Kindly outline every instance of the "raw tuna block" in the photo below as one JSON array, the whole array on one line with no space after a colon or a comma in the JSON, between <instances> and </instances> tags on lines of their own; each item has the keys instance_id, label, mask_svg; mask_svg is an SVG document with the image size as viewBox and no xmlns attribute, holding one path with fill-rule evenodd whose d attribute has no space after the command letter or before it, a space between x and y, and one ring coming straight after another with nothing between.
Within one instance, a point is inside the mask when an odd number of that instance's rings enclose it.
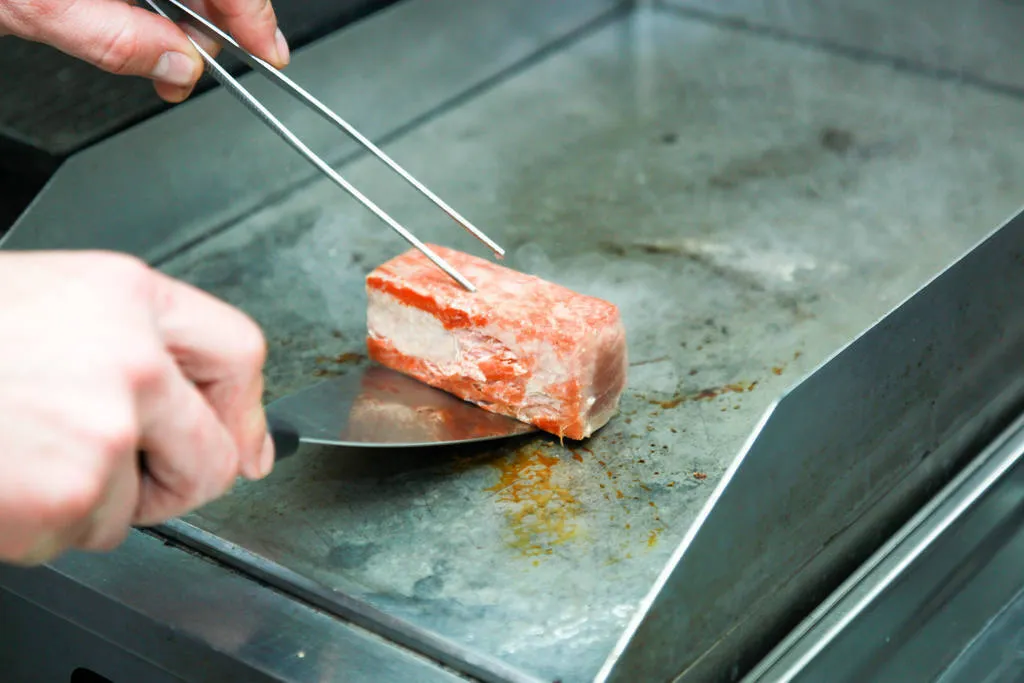
<instances>
[{"instance_id":1,"label":"raw tuna block","mask_svg":"<svg viewBox=\"0 0 1024 683\"><path fill-rule=\"evenodd\" d=\"M415 249L386 262L368 275L368 350L372 360L492 411L512 417L561 437L577 440L587 438L616 414L628 371L626 337L618 309L613 304L463 253L431 245L435 251L475 284L477 292L466 291Z\"/></svg>"}]
</instances>

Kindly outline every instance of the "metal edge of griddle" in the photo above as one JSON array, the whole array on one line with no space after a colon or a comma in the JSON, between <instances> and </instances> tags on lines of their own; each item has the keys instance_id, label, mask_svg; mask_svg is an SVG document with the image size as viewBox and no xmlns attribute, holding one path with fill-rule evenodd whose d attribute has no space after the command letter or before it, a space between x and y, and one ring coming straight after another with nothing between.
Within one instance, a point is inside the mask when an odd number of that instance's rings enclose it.
<instances>
[{"instance_id":1,"label":"metal edge of griddle","mask_svg":"<svg viewBox=\"0 0 1024 683\"><path fill-rule=\"evenodd\" d=\"M498 660L475 651L380 610L354 596L326 587L314 580L182 520L173 520L151 530L156 533L208 556L292 596L452 669L487 683L542 683L542 681Z\"/></svg>"},{"instance_id":2,"label":"metal edge of griddle","mask_svg":"<svg viewBox=\"0 0 1024 683\"><path fill-rule=\"evenodd\" d=\"M904 576L915 562L975 506L982 497L997 485L1024 455L1024 416L1022 416L932 499L811 614L743 679L744 683L763 681L788 683L808 667L817 655L836 639L838 635L882 596L886 590Z\"/></svg>"},{"instance_id":3,"label":"metal edge of griddle","mask_svg":"<svg viewBox=\"0 0 1024 683\"><path fill-rule=\"evenodd\" d=\"M175 681L262 682L277 681L295 683L335 680L340 662L346 666L344 679L354 683L428 681L432 683L467 681L466 677L412 651L271 588L200 553L189 552L153 534L133 529L120 547L101 556L80 552L68 553L46 565L29 568L0 565L0 604L7 593L106 643L139 662L173 675ZM0 661L4 662L3 680L10 680L10 669L33 671L39 681L43 670L54 675L46 680L66 680L72 668L84 667L115 680L148 680L139 676L121 678L110 655L56 651L51 641L29 651L9 649L18 641L0 637ZM0 608L5 626L23 626L10 614ZM46 655L45 667L31 658ZM26 638L48 638L49 634L27 634Z\"/></svg>"},{"instance_id":4,"label":"metal edge of griddle","mask_svg":"<svg viewBox=\"0 0 1024 683\"><path fill-rule=\"evenodd\" d=\"M127 253L157 264L314 178L317 171L221 88L196 96L68 158L0 240L0 250L59 249L109 249ZM627 0L567 0L557 3L535 1L512 4L496 0L441 0L429 3L403 1L294 52L288 75L356 126L379 145L503 79L559 47L601 27L633 6ZM284 92L250 72L239 80L328 163L335 167L366 154L356 143ZM218 173L189 172L196 166L217 166ZM428 172L419 178L443 197L445 188L433 187ZM431 36L431 40L395 40L396 36Z\"/></svg>"},{"instance_id":5,"label":"metal edge of griddle","mask_svg":"<svg viewBox=\"0 0 1024 683\"><path fill-rule=\"evenodd\" d=\"M1018 213L795 385L767 411L654 584L595 678L599 683L640 680L735 680L756 664L984 446L1022 411L1024 378L1012 370L1024 345L1024 316L1014 314L1015 303L1024 300L1024 213Z\"/></svg>"}]
</instances>

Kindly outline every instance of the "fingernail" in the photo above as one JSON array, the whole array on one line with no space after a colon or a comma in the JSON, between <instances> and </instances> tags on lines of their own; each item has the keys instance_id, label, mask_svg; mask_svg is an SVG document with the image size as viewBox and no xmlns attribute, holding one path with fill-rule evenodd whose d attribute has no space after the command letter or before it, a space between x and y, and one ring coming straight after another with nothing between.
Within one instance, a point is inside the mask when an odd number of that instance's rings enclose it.
<instances>
[{"instance_id":1,"label":"fingernail","mask_svg":"<svg viewBox=\"0 0 1024 683\"><path fill-rule=\"evenodd\" d=\"M278 54L278 60L282 65L286 65L290 63L290 50L286 39L279 27L276 31L275 41L276 39L276 50Z\"/></svg>"},{"instance_id":2,"label":"fingernail","mask_svg":"<svg viewBox=\"0 0 1024 683\"><path fill-rule=\"evenodd\" d=\"M190 86L193 82L196 70L194 61L184 54L176 52L165 52L159 59L152 73L152 79L183 87Z\"/></svg>"}]
</instances>

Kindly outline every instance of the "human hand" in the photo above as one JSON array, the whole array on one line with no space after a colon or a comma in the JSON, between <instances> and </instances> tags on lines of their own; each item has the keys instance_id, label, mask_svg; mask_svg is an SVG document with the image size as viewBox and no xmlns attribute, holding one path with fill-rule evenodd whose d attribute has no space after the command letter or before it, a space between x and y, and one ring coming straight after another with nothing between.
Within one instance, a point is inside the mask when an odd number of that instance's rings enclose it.
<instances>
[{"instance_id":1,"label":"human hand","mask_svg":"<svg viewBox=\"0 0 1024 683\"><path fill-rule=\"evenodd\" d=\"M131 257L101 252L0 253L0 560L24 565L45 562L68 549L110 550L124 539L131 525L150 526L187 512L225 493L238 475L257 480L272 469L274 455L262 407L264 339L257 325L242 313L204 293L153 270ZM146 452L147 473L139 472L138 451Z\"/></svg>"},{"instance_id":2,"label":"human hand","mask_svg":"<svg viewBox=\"0 0 1024 683\"><path fill-rule=\"evenodd\" d=\"M49 45L111 73L147 77L154 80L157 93L168 102L179 102L187 98L203 71L203 61L186 36L186 31L203 48L215 56L220 46L192 27L181 27L149 11L120 0L0 0L0 35L8 33ZM280 31L270 0L187 0L187 4L230 33L244 48L280 69L290 60L288 45Z\"/></svg>"}]
</instances>

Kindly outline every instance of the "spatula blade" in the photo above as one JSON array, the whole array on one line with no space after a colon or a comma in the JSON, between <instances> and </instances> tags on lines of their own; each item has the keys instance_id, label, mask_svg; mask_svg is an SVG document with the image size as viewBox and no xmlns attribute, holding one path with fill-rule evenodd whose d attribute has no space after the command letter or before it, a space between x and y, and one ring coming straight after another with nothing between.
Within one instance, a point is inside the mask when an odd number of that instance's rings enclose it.
<instances>
[{"instance_id":1,"label":"spatula blade","mask_svg":"<svg viewBox=\"0 0 1024 683\"><path fill-rule=\"evenodd\" d=\"M378 366L371 366L362 370L353 370L342 376L323 381L272 402L267 408L268 417L284 421L297 431L302 442L335 446L366 448L423 447L491 440L523 435L537 430L531 426L490 412L394 371Z\"/></svg>"}]
</instances>

